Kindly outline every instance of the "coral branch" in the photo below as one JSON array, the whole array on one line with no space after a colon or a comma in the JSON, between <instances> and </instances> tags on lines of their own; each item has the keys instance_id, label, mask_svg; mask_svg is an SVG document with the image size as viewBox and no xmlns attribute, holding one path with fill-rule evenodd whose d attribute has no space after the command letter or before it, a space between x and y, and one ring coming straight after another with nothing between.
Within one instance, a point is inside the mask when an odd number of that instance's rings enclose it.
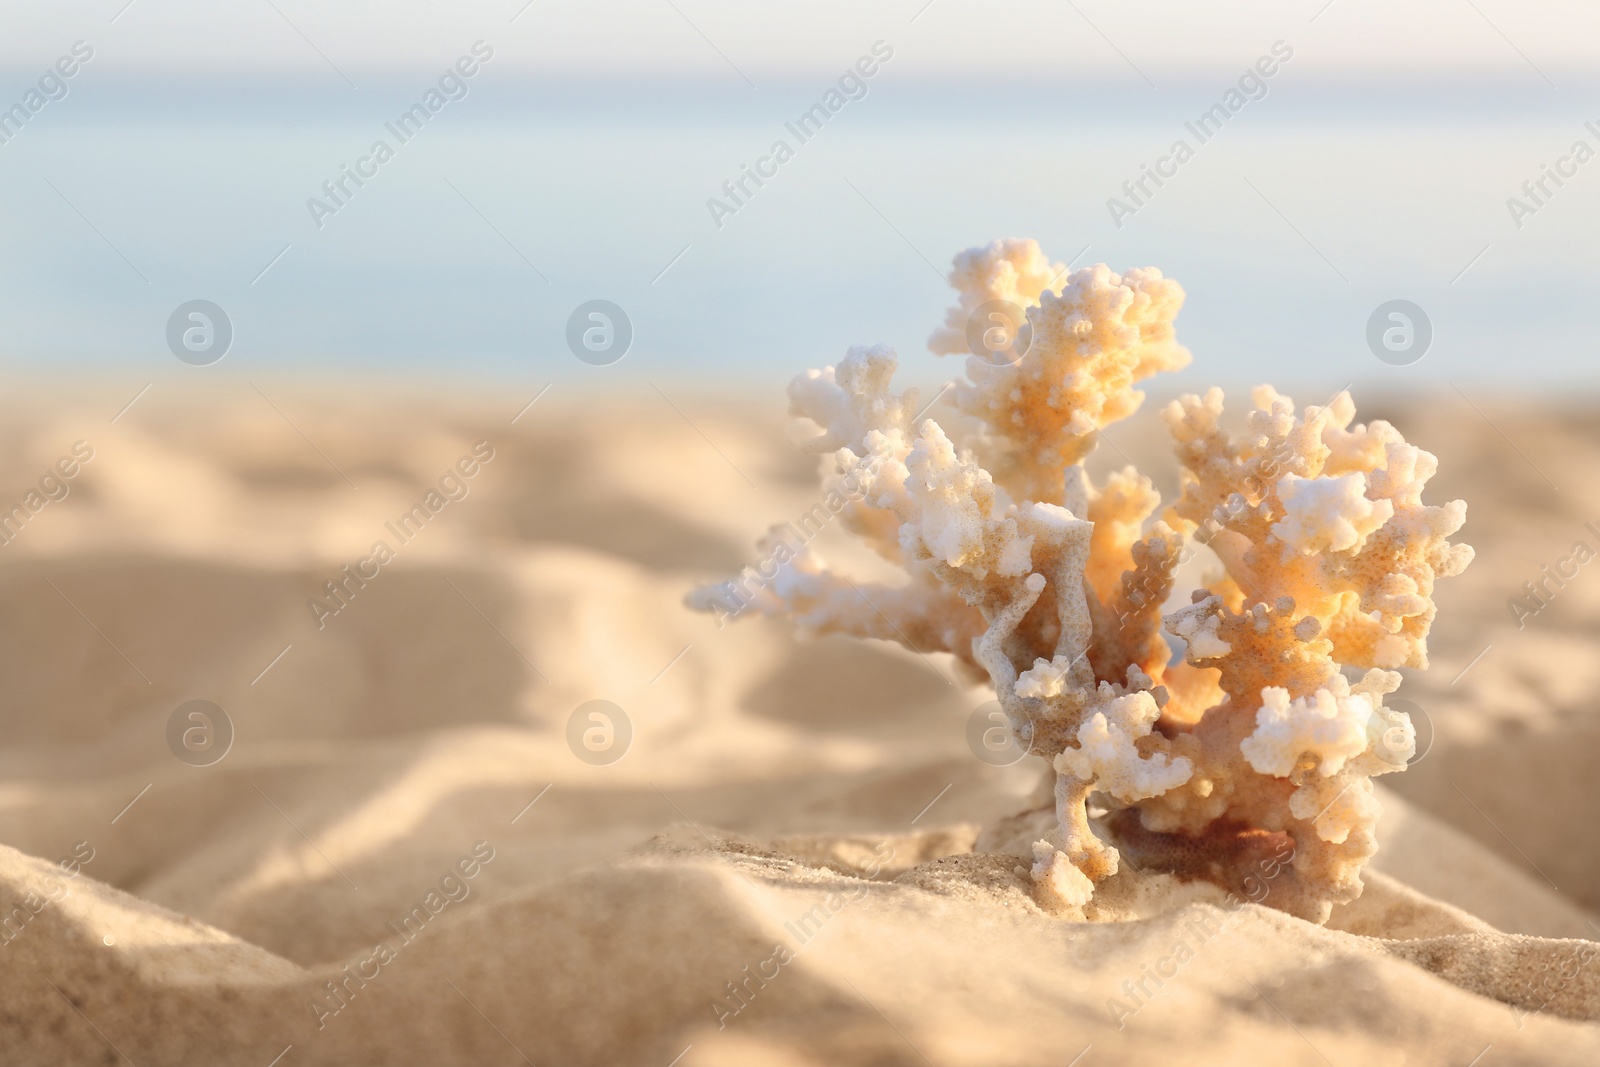
<instances>
[{"instance_id":1,"label":"coral branch","mask_svg":"<svg viewBox=\"0 0 1600 1067\"><path fill-rule=\"evenodd\" d=\"M1434 581L1461 572L1473 554L1448 540L1465 522L1465 504L1423 505L1420 495L1438 463L1384 422L1356 425L1349 395L1301 411L1269 387L1255 389L1241 436L1224 431L1221 391L1181 398L1165 411L1182 473L1181 492L1160 521L1148 522L1160 502L1150 480L1129 467L1094 485L1083 465L1104 427L1139 407L1138 381L1189 361L1172 329L1184 292L1154 269L1117 275L1101 264L1068 274L1029 241L1005 240L958 254L951 278L959 299L929 343L937 354L965 350L971 320L1000 300L1027 309L1007 361L973 355L951 391L958 437L932 418L913 426L916 395L892 391L896 355L887 346L853 347L837 366L808 372L790 384L791 410L815 429L805 447L823 456L824 502L761 542L762 561L733 580L695 590L687 603L724 621L752 610L792 621L801 631L893 640L917 651L949 653L968 674L986 673L1017 737L1054 769L1057 831L1032 846L1038 899L1056 911L1080 910L1119 865L1119 851L1097 831L1088 803L1096 795L1115 810L1105 830L1142 861L1231 885L1264 850L1292 843L1294 856L1266 902L1317 922L1361 891L1360 870L1376 848L1373 776L1403 769L1415 747L1407 716L1382 702L1400 683L1395 666L1426 667ZM831 517L906 574L902 585L859 582L825 567L806 535ZM1164 616L1187 544L1215 556L1223 573ZM1174 664L1163 626L1185 653Z\"/></svg>"}]
</instances>

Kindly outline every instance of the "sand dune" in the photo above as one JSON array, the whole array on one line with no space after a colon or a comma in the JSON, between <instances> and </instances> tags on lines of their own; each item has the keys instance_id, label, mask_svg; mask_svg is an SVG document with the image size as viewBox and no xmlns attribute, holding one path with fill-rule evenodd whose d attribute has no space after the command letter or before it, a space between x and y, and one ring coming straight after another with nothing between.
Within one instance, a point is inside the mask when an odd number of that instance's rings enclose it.
<instances>
[{"instance_id":1,"label":"sand dune","mask_svg":"<svg viewBox=\"0 0 1600 1067\"><path fill-rule=\"evenodd\" d=\"M1106 887L1097 922L1067 923L1039 911L998 826L1036 803L1040 766L988 767L966 748L967 715L989 696L957 684L947 664L896 649L830 640L802 645L760 620L722 629L680 607L687 586L746 560L766 518L805 510L811 466L788 447L776 411L708 399L550 394L512 424L526 397L462 401L277 384L265 398L241 384L218 400L156 390L113 424L121 398L87 396L5 412L0 500L17 500L81 440L94 456L1 550L0 852L1 1062L179 1064L1029 1064L1591 1064L1599 1061L1600 810L1588 768L1599 754L1600 576L1585 569L1521 627L1506 603L1600 518L1595 419L1497 410L1495 431L1452 393L1380 412L1442 458L1437 496L1467 498L1478 563L1440 591L1433 666L1399 691L1423 710L1433 744L1411 771L1384 780L1385 821L1366 894L1322 928L1157 874L1127 870ZM232 724L231 748L208 766L183 762L168 744L173 710L190 699L214 702ZM584 762L569 743L569 717L592 699L621 707L633 739L615 763ZM325 593L380 542L393 554L339 602ZM1117 440L1143 468L1162 441L1143 414ZM446 502L401 539L390 527L436 489ZM481 441L493 451L470 478L459 464Z\"/></svg>"}]
</instances>

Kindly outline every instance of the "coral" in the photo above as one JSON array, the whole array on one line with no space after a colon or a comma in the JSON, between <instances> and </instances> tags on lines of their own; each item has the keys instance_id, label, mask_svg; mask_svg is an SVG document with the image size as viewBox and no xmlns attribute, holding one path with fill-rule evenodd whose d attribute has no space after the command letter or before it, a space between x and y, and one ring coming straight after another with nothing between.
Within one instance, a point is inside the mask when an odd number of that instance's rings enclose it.
<instances>
[{"instance_id":1,"label":"coral","mask_svg":"<svg viewBox=\"0 0 1600 1067\"><path fill-rule=\"evenodd\" d=\"M815 634L838 633L894 641L920 653L948 652L969 678L988 677L1018 739L1053 768L1057 832L1033 845L1035 896L1056 911L1080 910L1127 856L1231 885L1265 848L1294 857L1276 869L1264 902L1318 923L1361 891L1360 870L1376 849L1373 776L1403 769L1414 753L1415 732L1405 713L1382 702L1401 682L1395 667L1426 667L1434 580L1461 572L1473 552L1448 540L1464 523L1465 504L1423 505L1420 495L1438 463L1385 422L1356 425L1349 395L1300 410L1269 387L1257 388L1241 434L1224 430L1221 391L1180 398L1164 411L1181 471L1181 492L1161 516L1154 483L1130 467L1094 482L1083 466L1106 426L1138 409L1138 381L1189 362L1172 329L1184 291L1153 268L1118 275L1101 264L1068 273L1026 240L1005 240L958 254L950 278L959 298L929 346L942 355L966 348L968 320L1000 300L1026 309L1005 360L977 351L947 392L955 419L921 419L915 391L893 392L896 355L888 346L853 347L837 366L808 372L790 385L791 412L816 430L805 446L823 456L823 500L796 525L776 526L761 545L762 561L733 580L696 589L686 602L725 621L754 609ZM859 582L825 564L808 542L832 518L906 575L898 584ZM1215 556L1215 575L1204 588L1174 589L1178 564L1198 551ZM1091 797L1112 810L1109 819L1091 818Z\"/></svg>"}]
</instances>

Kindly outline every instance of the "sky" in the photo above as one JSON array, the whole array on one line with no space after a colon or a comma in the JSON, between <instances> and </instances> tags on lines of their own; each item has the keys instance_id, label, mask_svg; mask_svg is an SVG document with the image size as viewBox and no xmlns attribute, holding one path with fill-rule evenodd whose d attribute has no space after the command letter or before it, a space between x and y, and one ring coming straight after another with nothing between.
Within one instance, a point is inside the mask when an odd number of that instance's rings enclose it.
<instances>
[{"instance_id":1,"label":"sky","mask_svg":"<svg viewBox=\"0 0 1600 1067\"><path fill-rule=\"evenodd\" d=\"M1273 381L1319 393L1357 382L1403 389L1589 389L1596 364L1591 322L1600 164L1572 158L1578 140L1600 150L1600 82L1588 52L1600 35L1600 6L1491 0L1407 3L957 2L769 4L697 0L304 3L299 0L79 2L0 5L0 109L53 95L0 149L0 360L20 371L100 374L131 383L163 376L331 372L644 387L653 382L775 388L800 369L837 360L851 343L892 342L912 375L932 382L957 370L922 348L950 299L941 277L955 251L1002 236L1035 236L1062 262L1159 267L1189 291L1178 328L1197 359L1178 387ZM233 338L221 362L199 367L174 356L168 325L195 299L221 307ZM573 353L568 326L590 300L622 307L634 339L620 360L597 366ZM1421 309L1431 341L1418 358L1385 362L1369 340L1372 318L1397 299ZM788 127L861 64L871 68L821 132L802 142ZM1204 143L1188 126L1248 78L1248 100ZM793 153L736 203L724 189L781 142ZM435 89L444 104L405 141L389 127ZM1176 171L1135 198L1126 186L1158 164ZM334 196L325 190L355 167L369 176ZM1169 162L1180 139L1193 157Z\"/></svg>"},{"instance_id":2,"label":"sky","mask_svg":"<svg viewBox=\"0 0 1600 1067\"><path fill-rule=\"evenodd\" d=\"M1128 89L1216 75L1254 57L1259 39L1289 34L1306 41L1321 77L1412 79L1441 74L1492 75L1537 67L1551 77L1592 72L1592 44L1600 30L1600 12L1592 3L1497 0L1429 0L1400 4L1363 0L1191 3L1184 0L975 2L959 0L824 0L799 4L722 0L467 0L347 0L336 5L286 0L79 0L47 4L13 2L5 4L0 66L26 71L52 59L66 38L106 43L105 67L120 72L339 77L430 70L456 42L483 37L506 43L505 65L523 74L581 78L749 79L758 87L776 80L824 76L861 42L882 38L906 43L905 76L918 79L1033 80L1106 83Z\"/></svg>"}]
</instances>

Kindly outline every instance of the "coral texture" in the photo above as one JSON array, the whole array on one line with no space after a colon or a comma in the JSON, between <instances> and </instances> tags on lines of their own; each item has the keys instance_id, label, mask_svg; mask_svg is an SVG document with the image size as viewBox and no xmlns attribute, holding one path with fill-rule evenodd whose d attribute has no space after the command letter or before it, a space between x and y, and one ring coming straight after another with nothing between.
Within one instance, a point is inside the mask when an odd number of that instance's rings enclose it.
<instances>
[{"instance_id":1,"label":"coral texture","mask_svg":"<svg viewBox=\"0 0 1600 1067\"><path fill-rule=\"evenodd\" d=\"M1415 732L1405 712L1382 703L1401 681L1394 667L1426 668L1434 580L1461 572L1473 554L1447 540L1465 521L1465 503L1422 504L1436 461L1383 421L1356 425L1349 395L1300 410L1270 387L1257 388L1241 435L1223 429L1221 391L1180 398L1165 410L1182 476L1181 493L1158 520L1154 484L1129 466L1095 483L1083 467L1103 428L1139 407L1138 381L1189 362L1172 329L1184 291L1153 268L1118 275L1102 264L1069 273L1029 240L1009 239L958 254L950 278L960 297L929 344L939 354L966 350L969 318L1000 301L1026 311L1004 359L985 349L967 358L966 377L946 390L958 439L918 411L915 391L893 392L896 356L888 346L853 347L837 366L808 372L790 384L791 411L817 430L807 446L824 457L823 500L801 525L839 516L843 527L906 574L900 583L861 582L829 567L792 527L776 527L761 544L762 560L732 580L696 589L687 603L724 621L755 611L790 620L808 634L838 633L895 641L920 653L948 652L971 678L987 675L1019 741L1053 766L1057 830L1034 846L1033 882L1040 902L1061 911L1081 908L1121 861L1113 839L1138 861L1242 887L1267 853L1294 856L1249 895L1317 923L1361 892L1360 870L1375 850L1373 776L1403 769L1414 753ZM1184 595L1173 587L1180 562L1205 553L1213 578ZM1091 796L1113 814L1092 820Z\"/></svg>"}]
</instances>

